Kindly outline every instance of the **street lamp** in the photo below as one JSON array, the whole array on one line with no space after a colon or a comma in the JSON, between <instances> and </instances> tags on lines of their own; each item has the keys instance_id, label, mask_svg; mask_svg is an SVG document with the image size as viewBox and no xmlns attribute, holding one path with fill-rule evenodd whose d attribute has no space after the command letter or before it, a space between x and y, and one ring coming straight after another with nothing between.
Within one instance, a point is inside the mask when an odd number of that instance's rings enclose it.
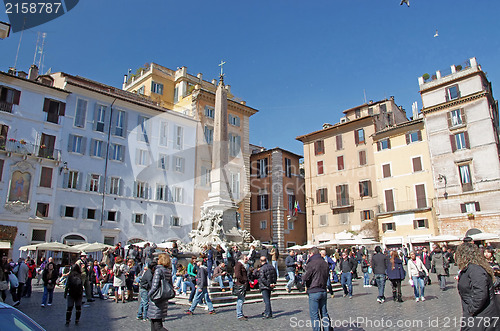
<instances>
[{"instance_id":1,"label":"street lamp","mask_svg":"<svg viewBox=\"0 0 500 331\"><path fill-rule=\"evenodd\" d=\"M447 183L447 179L445 175L439 174L438 176L438 180L439 182L443 182L444 180L444 187L445 191L444 194L444 198L447 199L448 195L447 190L446 192Z\"/></svg>"}]
</instances>

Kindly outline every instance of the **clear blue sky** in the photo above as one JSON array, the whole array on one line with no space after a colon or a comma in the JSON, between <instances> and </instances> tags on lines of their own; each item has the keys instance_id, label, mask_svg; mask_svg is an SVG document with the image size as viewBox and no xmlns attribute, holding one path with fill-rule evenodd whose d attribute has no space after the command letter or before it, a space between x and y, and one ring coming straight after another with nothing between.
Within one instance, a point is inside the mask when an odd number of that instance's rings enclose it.
<instances>
[{"instance_id":1,"label":"clear blue sky","mask_svg":"<svg viewBox=\"0 0 500 331\"><path fill-rule=\"evenodd\" d=\"M173 69L186 65L190 74L202 72L206 81L217 77L220 59L225 59L226 83L231 84L233 93L261 111L251 119L250 142L270 148L278 146L302 154L302 145L295 137L321 128L322 123L337 123L344 110L364 103L364 89L367 99L378 100L391 96L410 113L412 102L417 101L421 107L417 77L464 61L474 55L493 83L494 96L498 97L500 82L500 26L498 19L500 1L484 0L410 0L411 7L399 6L400 0L312 0L306 1L284 0L249 1L205 0L178 1L166 0L105 0L82 0L73 10L58 19L24 32L16 69L26 71L33 61L37 31L47 32L44 68L79 75L120 88L124 73L130 68L134 70L147 62L155 62ZM13 65L21 33L17 32L0 42L0 70L5 71ZM2 10L0 20L8 21L7 14ZM433 37L437 28L440 37Z\"/></svg>"}]
</instances>

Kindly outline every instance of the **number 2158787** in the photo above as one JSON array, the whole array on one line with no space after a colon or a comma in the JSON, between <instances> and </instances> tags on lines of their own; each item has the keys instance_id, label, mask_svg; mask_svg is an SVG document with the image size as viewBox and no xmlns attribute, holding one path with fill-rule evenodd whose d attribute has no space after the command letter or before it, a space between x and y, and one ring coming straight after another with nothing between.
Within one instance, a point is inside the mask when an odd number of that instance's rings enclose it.
<instances>
[{"instance_id":1,"label":"number 2158787","mask_svg":"<svg viewBox=\"0 0 500 331\"><path fill-rule=\"evenodd\" d=\"M37 2L17 3L10 3L5 3L6 10L6 14L47 14L58 13L61 8L62 3L46 3L42 2L36 3Z\"/></svg>"}]
</instances>

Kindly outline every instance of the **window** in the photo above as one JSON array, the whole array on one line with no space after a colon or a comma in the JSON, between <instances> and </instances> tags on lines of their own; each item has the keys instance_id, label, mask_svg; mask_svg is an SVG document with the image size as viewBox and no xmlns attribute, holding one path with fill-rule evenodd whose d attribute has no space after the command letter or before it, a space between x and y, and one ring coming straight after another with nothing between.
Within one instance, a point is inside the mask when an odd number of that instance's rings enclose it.
<instances>
[{"instance_id":1,"label":"window","mask_svg":"<svg viewBox=\"0 0 500 331\"><path fill-rule=\"evenodd\" d=\"M53 158L54 156L54 147L56 138L55 136L42 133L40 140L40 146L38 155L39 157L48 158ZM85 149L84 139L82 142L83 150Z\"/></svg>"},{"instance_id":2,"label":"window","mask_svg":"<svg viewBox=\"0 0 500 331\"><path fill-rule=\"evenodd\" d=\"M452 152L454 152L457 150L467 149L470 148L468 134L466 131L453 135L450 136L450 140L452 148Z\"/></svg>"},{"instance_id":3,"label":"window","mask_svg":"<svg viewBox=\"0 0 500 331\"><path fill-rule=\"evenodd\" d=\"M7 139L9 126L2 124L0 124L0 149L5 150L5 147ZM1 109L1 102L0 104L0 111Z\"/></svg>"},{"instance_id":4,"label":"window","mask_svg":"<svg viewBox=\"0 0 500 331\"><path fill-rule=\"evenodd\" d=\"M412 160L413 172L417 172L422 171L422 166L421 157L413 157Z\"/></svg>"},{"instance_id":5,"label":"window","mask_svg":"<svg viewBox=\"0 0 500 331\"><path fill-rule=\"evenodd\" d=\"M139 165L145 166L149 165L149 152L146 150L138 149L136 153L136 164Z\"/></svg>"},{"instance_id":6,"label":"window","mask_svg":"<svg viewBox=\"0 0 500 331\"><path fill-rule=\"evenodd\" d=\"M175 171L180 173L184 173L185 165L185 159L181 157L176 157L178 156L174 157L175 167Z\"/></svg>"},{"instance_id":7,"label":"window","mask_svg":"<svg viewBox=\"0 0 500 331\"><path fill-rule=\"evenodd\" d=\"M91 142L91 146L90 155L94 157L103 158L104 154L104 142L100 140L92 139Z\"/></svg>"},{"instance_id":8,"label":"window","mask_svg":"<svg viewBox=\"0 0 500 331\"><path fill-rule=\"evenodd\" d=\"M344 170L344 161L343 156L338 156L337 159L337 165L338 171Z\"/></svg>"},{"instance_id":9,"label":"window","mask_svg":"<svg viewBox=\"0 0 500 331\"><path fill-rule=\"evenodd\" d=\"M160 135L159 144L162 146L167 146L168 140L168 123L164 121L161 121L160 124Z\"/></svg>"},{"instance_id":10,"label":"window","mask_svg":"<svg viewBox=\"0 0 500 331\"><path fill-rule=\"evenodd\" d=\"M205 115L208 119L209 118L213 119L214 117L215 110L214 108L209 106L205 106Z\"/></svg>"},{"instance_id":11,"label":"window","mask_svg":"<svg viewBox=\"0 0 500 331\"><path fill-rule=\"evenodd\" d=\"M320 175L324 174L323 161L318 161L317 164L317 174Z\"/></svg>"},{"instance_id":12,"label":"window","mask_svg":"<svg viewBox=\"0 0 500 331\"><path fill-rule=\"evenodd\" d=\"M340 225L344 225L349 224L349 214L347 213L341 213L338 215L339 219L339 223Z\"/></svg>"},{"instance_id":13,"label":"window","mask_svg":"<svg viewBox=\"0 0 500 331\"><path fill-rule=\"evenodd\" d=\"M74 218L75 212L75 207L71 206L65 206L64 218L65 217Z\"/></svg>"},{"instance_id":14,"label":"window","mask_svg":"<svg viewBox=\"0 0 500 331\"><path fill-rule=\"evenodd\" d=\"M326 203L328 200L328 195L327 188L321 188L316 191L316 200L318 204L321 203Z\"/></svg>"},{"instance_id":15,"label":"window","mask_svg":"<svg viewBox=\"0 0 500 331\"><path fill-rule=\"evenodd\" d=\"M335 137L336 139L336 150L342 150L343 148L343 144L342 135L340 134Z\"/></svg>"},{"instance_id":16,"label":"window","mask_svg":"<svg viewBox=\"0 0 500 331\"><path fill-rule=\"evenodd\" d=\"M241 137L238 135L229 134L229 155L233 157L235 157L240 153L241 147Z\"/></svg>"},{"instance_id":17,"label":"window","mask_svg":"<svg viewBox=\"0 0 500 331\"><path fill-rule=\"evenodd\" d=\"M173 190L173 202L179 203L183 203L183 188L181 187L174 187Z\"/></svg>"},{"instance_id":18,"label":"window","mask_svg":"<svg viewBox=\"0 0 500 331\"><path fill-rule=\"evenodd\" d=\"M357 145L366 143L365 142L365 136L364 129L359 129L354 131L355 137L355 144Z\"/></svg>"},{"instance_id":19,"label":"window","mask_svg":"<svg viewBox=\"0 0 500 331\"><path fill-rule=\"evenodd\" d=\"M200 184L203 186L210 186L210 169L206 167L202 166L201 169L201 173Z\"/></svg>"},{"instance_id":20,"label":"window","mask_svg":"<svg viewBox=\"0 0 500 331\"><path fill-rule=\"evenodd\" d=\"M267 220L264 220L260 221L260 229L263 230L267 228Z\"/></svg>"},{"instance_id":21,"label":"window","mask_svg":"<svg viewBox=\"0 0 500 331\"><path fill-rule=\"evenodd\" d=\"M49 204L48 203L44 203L38 202L37 205L36 212L36 216L44 218L44 217L48 217L49 208Z\"/></svg>"},{"instance_id":22,"label":"window","mask_svg":"<svg viewBox=\"0 0 500 331\"><path fill-rule=\"evenodd\" d=\"M257 205L257 210L267 210L268 208L268 194L265 192L260 192L260 193L257 200L258 206Z\"/></svg>"},{"instance_id":23,"label":"window","mask_svg":"<svg viewBox=\"0 0 500 331\"><path fill-rule=\"evenodd\" d=\"M319 226L328 226L328 215L320 215L319 220Z\"/></svg>"},{"instance_id":24,"label":"window","mask_svg":"<svg viewBox=\"0 0 500 331\"><path fill-rule=\"evenodd\" d=\"M4 164L4 160L2 159L0 159L0 181L2 181L3 173Z\"/></svg>"},{"instance_id":25,"label":"window","mask_svg":"<svg viewBox=\"0 0 500 331\"><path fill-rule=\"evenodd\" d=\"M385 190L385 198L386 208L386 212L391 212L395 210L393 194L393 190L391 189L389 190Z\"/></svg>"},{"instance_id":26,"label":"window","mask_svg":"<svg viewBox=\"0 0 500 331\"><path fill-rule=\"evenodd\" d=\"M85 217L86 219L95 220L96 218L96 209L88 209L87 208Z\"/></svg>"},{"instance_id":27,"label":"window","mask_svg":"<svg viewBox=\"0 0 500 331\"><path fill-rule=\"evenodd\" d=\"M240 125L240 118L238 116L230 114L228 114L228 120L229 124L235 126L239 127Z\"/></svg>"},{"instance_id":28,"label":"window","mask_svg":"<svg viewBox=\"0 0 500 331\"><path fill-rule=\"evenodd\" d=\"M456 109L447 113L448 127L451 128L465 124L466 122L465 112L464 109Z\"/></svg>"},{"instance_id":29,"label":"window","mask_svg":"<svg viewBox=\"0 0 500 331\"><path fill-rule=\"evenodd\" d=\"M461 204L460 205L462 214L463 213L472 213L480 211L480 206L479 202L475 201L477 202L468 202Z\"/></svg>"},{"instance_id":30,"label":"window","mask_svg":"<svg viewBox=\"0 0 500 331\"><path fill-rule=\"evenodd\" d=\"M366 151L362 150L363 151L359 151L359 165L361 166L366 165L367 161L366 160Z\"/></svg>"},{"instance_id":31,"label":"window","mask_svg":"<svg viewBox=\"0 0 500 331\"><path fill-rule=\"evenodd\" d=\"M205 126L204 129L204 135L206 143L210 145L213 143L213 138L214 128L211 126Z\"/></svg>"},{"instance_id":32,"label":"window","mask_svg":"<svg viewBox=\"0 0 500 331\"><path fill-rule=\"evenodd\" d=\"M110 182L110 194L119 195L120 193L120 178L118 177L111 177Z\"/></svg>"},{"instance_id":33,"label":"window","mask_svg":"<svg viewBox=\"0 0 500 331\"><path fill-rule=\"evenodd\" d=\"M391 147L390 143L390 139L384 139L377 142L377 150L379 151L387 149L390 149Z\"/></svg>"},{"instance_id":34,"label":"window","mask_svg":"<svg viewBox=\"0 0 500 331\"><path fill-rule=\"evenodd\" d=\"M143 116L138 115L138 122L137 139L138 141L142 141L148 143L149 141L148 136L149 136L148 132L150 131L149 128L150 123L148 122L148 118Z\"/></svg>"},{"instance_id":35,"label":"window","mask_svg":"<svg viewBox=\"0 0 500 331\"><path fill-rule=\"evenodd\" d=\"M288 225L288 230L294 230L294 221L290 220L289 219L287 223Z\"/></svg>"},{"instance_id":36,"label":"window","mask_svg":"<svg viewBox=\"0 0 500 331\"><path fill-rule=\"evenodd\" d=\"M59 116L64 116L65 114L65 103L58 101L50 99L45 98L44 100L44 104L43 111L47 113L47 117L45 121L57 124L59 123Z\"/></svg>"},{"instance_id":37,"label":"window","mask_svg":"<svg viewBox=\"0 0 500 331\"><path fill-rule=\"evenodd\" d=\"M40 184L41 187L51 188L53 168L46 167L42 167L41 171Z\"/></svg>"},{"instance_id":38,"label":"window","mask_svg":"<svg viewBox=\"0 0 500 331\"><path fill-rule=\"evenodd\" d=\"M383 223L382 226L383 232L397 231L396 230L396 226L394 222L390 223Z\"/></svg>"},{"instance_id":39,"label":"window","mask_svg":"<svg viewBox=\"0 0 500 331\"><path fill-rule=\"evenodd\" d=\"M365 221L372 220L373 218L373 211L371 210L362 210L361 213L361 221Z\"/></svg>"},{"instance_id":40,"label":"window","mask_svg":"<svg viewBox=\"0 0 500 331\"><path fill-rule=\"evenodd\" d=\"M156 191L156 200L161 201L169 201L168 192L168 188L166 185L162 184L157 184Z\"/></svg>"},{"instance_id":41,"label":"window","mask_svg":"<svg viewBox=\"0 0 500 331\"><path fill-rule=\"evenodd\" d=\"M181 222L180 217L176 216L171 216L170 225L173 227L179 227L181 226Z\"/></svg>"},{"instance_id":42,"label":"window","mask_svg":"<svg viewBox=\"0 0 500 331\"><path fill-rule=\"evenodd\" d=\"M374 111L373 112L373 107L369 107L368 109L368 113L371 117L373 115Z\"/></svg>"},{"instance_id":43,"label":"window","mask_svg":"<svg viewBox=\"0 0 500 331\"><path fill-rule=\"evenodd\" d=\"M350 206L349 191L347 183L342 185L340 185L336 186L336 194L337 206Z\"/></svg>"},{"instance_id":44,"label":"window","mask_svg":"<svg viewBox=\"0 0 500 331\"><path fill-rule=\"evenodd\" d=\"M125 146L117 144L111 144L110 151L111 149L111 152L110 159L116 161L123 161L124 159Z\"/></svg>"},{"instance_id":45,"label":"window","mask_svg":"<svg viewBox=\"0 0 500 331\"><path fill-rule=\"evenodd\" d=\"M136 181L135 186L135 197L139 198L143 198L143 199L147 198L147 183L140 181Z\"/></svg>"},{"instance_id":46,"label":"window","mask_svg":"<svg viewBox=\"0 0 500 331\"><path fill-rule=\"evenodd\" d=\"M258 160L257 167L258 178L262 178L267 177L268 173L268 160L269 159L266 158Z\"/></svg>"},{"instance_id":47,"label":"window","mask_svg":"<svg viewBox=\"0 0 500 331\"><path fill-rule=\"evenodd\" d=\"M371 181L369 180L365 181L360 181L359 183L359 187L360 197L367 197L372 195Z\"/></svg>"},{"instance_id":48,"label":"window","mask_svg":"<svg viewBox=\"0 0 500 331\"><path fill-rule=\"evenodd\" d=\"M125 137L126 129L126 114L124 111L118 110L116 111L115 128L114 133L116 136Z\"/></svg>"},{"instance_id":49,"label":"window","mask_svg":"<svg viewBox=\"0 0 500 331\"><path fill-rule=\"evenodd\" d=\"M318 140L314 142L314 145L315 155L319 155L324 154L325 151L324 146L324 141L322 140Z\"/></svg>"},{"instance_id":50,"label":"window","mask_svg":"<svg viewBox=\"0 0 500 331\"><path fill-rule=\"evenodd\" d=\"M292 176L292 170L291 159L285 158L285 173L286 177L291 178Z\"/></svg>"},{"instance_id":51,"label":"window","mask_svg":"<svg viewBox=\"0 0 500 331\"><path fill-rule=\"evenodd\" d=\"M472 188L472 183L470 171L470 168L468 164L464 164L466 165L459 165L459 169L460 179L462 187L463 192L470 191L474 188Z\"/></svg>"},{"instance_id":52,"label":"window","mask_svg":"<svg viewBox=\"0 0 500 331\"><path fill-rule=\"evenodd\" d=\"M68 181L67 188L73 189L77 189L78 188L79 176L79 172L77 171L69 171L68 176Z\"/></svg>"},{"instance_id":53,"label":"window","mask_svg":"<svg viewBox=\"0 0 500 331\"><path fill-rule=\"evenodd\" d=\"M32 236L31 241L41 242L45 242L46 240L46 234L47 230L37 229L33 229L32 232Z\"/></svg>"},{"instance_id":54,"label":"window","mask_svg":"<svg viewBox=\"0 0 500 331\"><path fill-rule=\"evenodd\" d=\"M163 223L164 215L157 215L159 214L155 215L154 219L154 223L153 225L158 227L162 227L163 225Z\"/></svg>"},{"instance_id":55,"label":"window","mask_svg":"<svg viewBox=\"0 0 500 331\"><path fill-rule=\"evenodd\" d=\"M295 197L294 193L289 193L287 194L288 198L288 209L289 211L293 211L295 208Z\"/></svg>"},{"instance_id":56,"label":"window","mask_svg":"<svg viewBox=\"0 0 500 331\"><path fill-rule=\"evenodd\" d=\"M420 219L416 220L413 220L413 225L414 229L425 229L429 228L428 220L426 219Z\"/></svg>"},{"instance_id":57,"label":"window","mask_svg":"<svg viewBox=\"0 0 500 331\"><path fill-rule=\"evenodd\" d=\"M132 220L134 224L144 224L145 220L145 214L140 213L136 213L132 215Z\"/></svg>"},{"instance_id":58,"label":"window","mask_svg":"<svg viewBox=\"0 0 500 331\"><path fill-rule=\"evenodd\" d=\"M100 175L96 174L92 174L90 175L89 190L91 192L99 192L100 184Z\"/></svg>"},{"instance_id":59,"label":"window","mask_svg":"<svg viewBox=\"0 0 500 331\"><path fill-rule=\"evenodd\" d=\"M97 105L97 107L95 111L94 126L94 131L103 132L105 131L105 125L106 111L107 107L103 105Z\"/></svg>"},{"instance_id":60,"label":"window","mask_svg":"<svg viewBox=\"0 0 500 331\"><path fill-rule=\"evenodd\" d=\"M383 114L387 112L387 105L385 104L381 104L380 107L380 112Z\"/></svg>"},{"instance_id":61,"label":"window","mask_svg":"<svg viewBox=\"0 0 500 331\"><path fill-rule=\"evenodd\" d=\"M177 126L176 125L175 132L175 148L179 150L183 148L183 127Z\"/></svg>"},{"instance_id":62,"label":"window","mask_svg":"<svg viewBox=\"0 0 500 331\"><path fill-rule=\"evenodd\" d=\"M116 238L112 237L105 236L104 239L103 243L107 245L114 246L115 246L115 239Z\"/></svg>"},{"instance_id":63,"label":"window","mask_svg":"<svg viewBox=\"0 0 500 331\"><path fill-rule=\"evenodd\" d=\"M231 173L231 190L232 198L235 199L239 199L240 197L240 173Z\"/></svg>"},{"instance_id":64,"label":"window","mask_svg":"<svg viewBox=\"0 0 500 331\"><path fill-rule=\"evenodd\" d=\"M456 99L460 97L460 92L457 84L446 89L446 101L448 101Z\"/></svg>"},{"instance_id":65,"label":"window","mask_svg":"<svg viewBox=\"0 0 500 331\"><path fill-rule=\"evenodd\" d=\"M107 214L107 219L105 220L110 221L117 221L117 212L115 211L108 211Z\"/></svg>"},{"instance_id":66,"label":"window","mask_svg":"<svg viewBox=\"0 0 500 331\"><path fill-rule=\"evenodd\" d=\"M417 131L406 133L406 144L414 143L415 142L422 141L422 135L420 130Z\"/></svg>"},{"instance_id":67,"label":"window","mask_svg":"<svg viewBox=\"0 0 500 331\"><path fill-rule=\"evenodd\" d=\"M163 84L152 81L151 90L152 93L154 93L162 95L163 93Z\"/></svg>"},{"instance_id":68,"label":"window","mask_svg":"<svg viewBox=\"0 0 500 331\"><path fill-rule=\"evenodd\" d=\"M138 94L143 95L144 95L145 91L145 87L143 84L137 91Z\"/></svg>"},{"instance_id":69,"label":"window","mask_svg":"<svg viewBox=\"0 0 500 331\"><path fill-rule=\"evenodd\" d=\"M73 135L69 135L68 147L68 151L74 153L85 155L86 143L87 138L85 137Z\"/></svg>"},{"instance_id":70,"label":"window","mask_svg":"<svg viewBox=\"0 0 500 331\"><path fill-rule=\"evenodd\" d=\"M167 170L168 168L168 156L164 154L159 154L158 161L158 168L163 170Z\"/></svg>"},{"instance_id":71,"label":"window","mask_svg":"<svg viewBox=\"0 0 500 331\"><path fill-rule=\"evenodd\" d=\"M415 188L417 200L417 208L426 208L427 206L426 194L425 189L425 185L423 184L418 184L420 185L415 185Z\"/></svg>"},{"instance_id":72,"label":"window","mask_svg":"<svg viewBox=\"0 0 500 331\"><path fill-rule=\"evenodd\" d=\"M83 128L85 127L85 123L87 107L87 101L82 99L78 99L77 102L75 114L74 125L76 127Z\"/></svg>"},{"instance_id":73,"label":"window","mask_svg":"<svg viewBox=\"0 0 500 331\"><path fill-rule=\"evenodd\" d=\"M361 113L360 109L356 109L355 112L355 117L356 119L361 117Z\"/></svg>"},{"instance_id":74,"label":"window","mask_svg":"<svg viewBox=\"0 0 500 331\"><path fill-rule=\"evenodd\" d=\"M383 174L383 178L386 178L391 177L391 165L389 164L386 164L382 165Z\"/></svg>"},{"instance_id":75,"label":"window","mask_svg":"<svg viewBox=\"0 0 500 331\"><path fill-rule=\"evenodd\" d=\"M12 112L12 108L13 104L19 105L21 91L16 90L5 87L1 86L3 87L0 87L0 111L11 112Z\"/></svg>"}]
</instances>

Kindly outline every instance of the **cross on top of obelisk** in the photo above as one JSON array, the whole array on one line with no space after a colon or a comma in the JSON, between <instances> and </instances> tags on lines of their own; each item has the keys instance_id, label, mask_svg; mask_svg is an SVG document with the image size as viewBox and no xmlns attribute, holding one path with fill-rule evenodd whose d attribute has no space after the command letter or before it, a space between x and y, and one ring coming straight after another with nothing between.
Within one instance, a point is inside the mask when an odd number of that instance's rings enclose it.
<instances>
[{"instance_id":1,"label":"cross on top of obelisk","mask_svg":"<svg viewBox=\"0 0 500 331\"><path fill-rule=\"evenodd\" d=\"M225 62L222 60L221 59L221 63L218 65L221 67L220 72L220 80L223 85L224 74L225 75L223 72L223 65L227 63Z\"/></svg>"}]
</instances>

